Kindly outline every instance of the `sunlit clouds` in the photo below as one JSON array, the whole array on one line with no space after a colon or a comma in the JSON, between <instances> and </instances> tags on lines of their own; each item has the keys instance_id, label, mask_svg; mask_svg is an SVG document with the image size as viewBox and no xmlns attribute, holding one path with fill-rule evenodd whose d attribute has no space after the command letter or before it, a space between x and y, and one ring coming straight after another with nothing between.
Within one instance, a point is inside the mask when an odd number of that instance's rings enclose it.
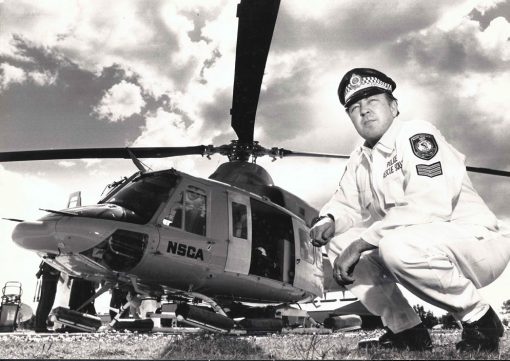
<instances>
[{"instance_id":1,"label":"sunlit clouds","mask_svg":"<svg viewBox=\"0 0 510 361\"><path fill-rule=\"evenodd\" d=\"M145 103L142 97L140 87L124 80L117 84L111 87L105 94L98 105L94 109L94 111L98 117L106 119L113 122L121 121L132 115L140 112Z\"/></svg>"}]
</instances>

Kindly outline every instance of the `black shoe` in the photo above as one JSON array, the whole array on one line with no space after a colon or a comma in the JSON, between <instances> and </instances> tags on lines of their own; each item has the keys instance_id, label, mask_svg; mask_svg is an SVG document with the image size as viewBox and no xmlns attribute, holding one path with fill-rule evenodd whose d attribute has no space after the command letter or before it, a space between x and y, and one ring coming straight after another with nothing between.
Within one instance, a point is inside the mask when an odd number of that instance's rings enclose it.
<instances>
[{"instance_id":1,"label":"black shoe","mask_svg":"<svg viewBox=\"0 0 510 361\"><path fill-rule=\"evenodd\" d=\"M463 328L462 339L455 347L461 352L484 351L493 352L497 352L499 348L499 338L503 336L504 328L499 318L492 308L491 306L488 311L479 320L472 323L462 323Z\"/></svg>"},{"instance_id":2,"label":"black shoe","mask_svg":"<svg viewBox=\"0 0 510 361\"><path fill-rule=\"evenodd\" d=\"M378 339L361 340L358 344L358 348L364 348L379 347L387 349L393 349L413 351L426 351L432 349L432 342L427 328L421 323L411 328L395 334L391 330L387 329L385 334L384 334Z\"/></svg>"}]
</instances>

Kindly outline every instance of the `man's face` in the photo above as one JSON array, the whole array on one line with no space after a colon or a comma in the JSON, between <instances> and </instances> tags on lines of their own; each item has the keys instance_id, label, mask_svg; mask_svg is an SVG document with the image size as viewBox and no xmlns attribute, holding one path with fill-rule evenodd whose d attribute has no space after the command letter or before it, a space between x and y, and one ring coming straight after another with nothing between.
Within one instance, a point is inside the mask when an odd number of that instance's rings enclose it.
<instances>
[{"instance_id":1,"label":"man's face","mask_svg":"<svg viewBox=\"0 0 510 361\"><path fill-rule=\"evenodd\" d=\"M383 94L377 94L362 99L350 105L347 112L353 124L360 136L364 138L370 146L374 146L388 129L398 112L396 101L391 101Z\"/></svg>"}]
</instances>

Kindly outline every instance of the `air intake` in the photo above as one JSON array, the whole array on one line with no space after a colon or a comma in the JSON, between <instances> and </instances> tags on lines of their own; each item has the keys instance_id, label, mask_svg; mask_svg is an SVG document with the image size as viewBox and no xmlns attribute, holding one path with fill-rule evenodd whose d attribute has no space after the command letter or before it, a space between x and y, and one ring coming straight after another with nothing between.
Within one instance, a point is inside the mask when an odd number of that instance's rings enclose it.
<instances>
[{"instance_id":1,"label":"air intake","mask_svg":"<svg viewBox=\"0 0 510 361\"><path fill-rule=\"evenodd\" d=\"M107 266L116 271L127 271L134 267L142 258L148 242L148 237L146 234L123 230L116 230L107 241L107 249L103 256L103 261Z\"/></svg>"}]
</instances>

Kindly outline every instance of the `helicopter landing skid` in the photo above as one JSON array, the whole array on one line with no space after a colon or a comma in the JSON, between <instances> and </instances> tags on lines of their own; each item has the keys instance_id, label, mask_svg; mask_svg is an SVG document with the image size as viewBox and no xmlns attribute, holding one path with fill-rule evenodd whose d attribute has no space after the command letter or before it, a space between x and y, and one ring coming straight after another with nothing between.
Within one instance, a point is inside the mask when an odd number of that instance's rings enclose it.
<instances>
[{"instance_id":1,"label":"helicopter landing skid","mask_svg":"<svg viewBox=\"0 0 510 361\"><path fill-rule=\"evenodd\" d=\"M157 313L148 313L142 319L137 314L135 318L121 318L129 308L139 309L142 295L136 292L128 294L126 303L119 308L115 317L107 324L102 324L99 318L76 311L60 308L53 312L54 320L72 328L87 332L115 330L126 330L142 332L164 332L172 333L184 327L190 327L216 333L236 335L278 333L297 333L301 334L330 332L317 322L304 310L291 307L287 304L282 304L274 306L253 307L239 303L230 304L225 309L214 299L197 292L186 292L175 290L166 294L176 302L170 303L162 303ZM99 294L103 293L111 287L111 285L104 285ZM164 327L168 325L169 320L172 327Z\"/></svg>"},{"instance_id":2,"label":"helicopter landing skid","mask_svg":"<svg viewBox=\"0 0 510 361\"><path fill-rule=\"evenodd\" d=\"M51 313L50 318L52 321L77 330L87 332L94 332L99 330L101 326L101 320L99 317L86 314L63 307L58 307L53 309Z\"/></svg>"},{"instance_id":3,"label":"helicopter landing skid","mask_svg":"<svg viewBox=\"0 0 510 361\"><path fill-rule=\"evenodd\" d=\"M116 318L106 325L102 325L101 318L60 307L52 311L52 320L77 331L92 333L97 332L107 332L111 330L127 330L142 333L154 332L171 334L194 333L206 331L235 336L250 335L261 335L277 333L286 334L330 334L334 330L317 325L311 325L305 322L290 324L288 317L297 317L291 310L290 314L284 312L282 318L245 318L235 321L228 317L214 312L209 308L180 304L182 308L175 312L174 318L180 325L176 324L171 327L164 327L156 326L152 317L143 319L134 319Z\"/></svg>"}]
</instances>

